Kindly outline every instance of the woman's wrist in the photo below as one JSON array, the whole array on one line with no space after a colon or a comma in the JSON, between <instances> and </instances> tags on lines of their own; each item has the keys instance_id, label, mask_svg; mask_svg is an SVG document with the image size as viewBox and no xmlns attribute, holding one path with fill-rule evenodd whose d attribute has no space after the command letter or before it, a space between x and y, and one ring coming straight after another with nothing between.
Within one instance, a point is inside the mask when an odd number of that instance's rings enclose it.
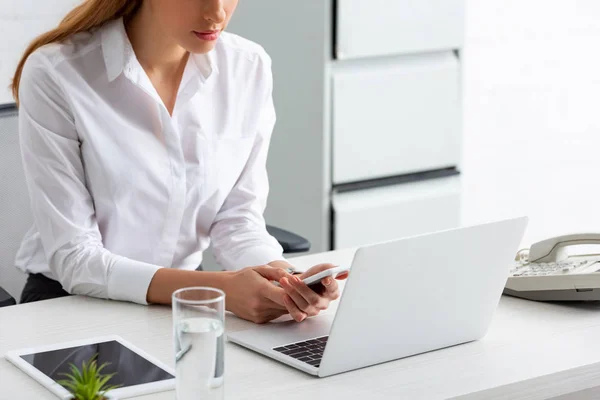
<instances>
[{"instance_id":1,"label":"woman's wrist","mask_svg":"<svg viewBox=\"0 0 600 400\"><path fill-rule=\"evenodd\" d=\"M231 287L230 282L235 272L231 271L220 271L216 272L202 272L203 276L202 275L201 279L204 283L202 285L222 290L227 295Z\"/></svg>"},{"instance_id":2,"label":"woman's wrist","mask_svg":"<svg viewBox=\"0 0 600 400\"><path fill-rule=\"evenodd\" d=\"M156 272L149 286L147 294L147 302L157 304L171 304L171 299L173 292L181 288L199 286L216 288L222 290L226 293L229 285L227 283L233 272L211 272L182 270L167 268L162 268Z\"/></svg>"}]
</instances>

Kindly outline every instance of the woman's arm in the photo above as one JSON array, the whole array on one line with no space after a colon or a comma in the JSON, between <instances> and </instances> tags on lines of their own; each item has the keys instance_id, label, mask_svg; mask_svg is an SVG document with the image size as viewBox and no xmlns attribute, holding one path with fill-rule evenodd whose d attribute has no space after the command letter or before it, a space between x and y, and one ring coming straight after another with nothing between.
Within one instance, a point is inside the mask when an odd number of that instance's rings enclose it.
<instances>
[{"instance_id":1,"label":"woman's arm","mask_svg":"<svg viewBox=\"0 0 600 400\"><path fill-rule=\"evenodd\" d=\"M173 292L185 287L200 286L206 286L224 290L226 278L231 277L232 272L218 272L192 271L167 268L162 268L155 273L148 288L147 295L147 303L171 305Z\"/></svg>"},{"instance_id":2,"label":"woman's arm","mask_svg":"<svg viewBox=\"0 0 600 400\"><path fill-rule=\"evenodd\" d=\"M215 256L218 262L227 269L234 269L242 266L264 264L284 270L292 267L283 257L281 247L273 237L268 234L263 215L266 205L269 188L266 164L270 141L276 119L272 93L273 84L270 58L263 53L261 69L264 91L262 98L262 107L259 126L250 156L239 178L218 214L211 228L211 237ZM316 315L328 307L330 302L339 298L339 288L334 279L327 280L321 293L315 293L299 280L289 276L279 282L287 293L281 299L280 305L285 307L296 321L302 321L308 317ZM334 266L328 265L319 265L306 272L301 279Z\"/></svg>"},{"instance_id":3,"label":"woman's arm","mask_svg":"<svg viewBox=\"0 0 600 400\"><path fill-rule=\"evenodd\" d=\"M34 222L39 233L49 266L54 276L69 293L136 302L145 304L148 287L155 273L161 267L116 255L104 248L96 217L93 199L87 188L84 168L80 152L80 142L67 95L54 75L54 67L44 54L36 52L30 56L25 65L20 87L19 129L24 170L30 197Z\"/></svg>"},{"instance_id":4,"label":"woman's arm","mask_svg":"<svg viewBox=\"0 0 600 400\"><path fill-rule=\"evenodd\" d=\"M240 175L216 216L211 227L210 235L215 257L218 263L228 270L234 270L246 266L261 265L268 264L274 261L283 261L283 250L275 238L268 234L263 214L266 206L269 188L266 164L270 141L276 118L272 95L272 79L270 59L266 53L261 56L257 76L252 78L258 81L257 86L261 88L261 93L256 94L256 101L260 106L258 125L246 129L256 129L253 145L250 154Z\"/></svg>"},{"instance_id":5,"label":"woman's arm","mask_svg":"<svg viewBox=\"0 0 600 400\"><path fill-rule=\"evenodd\" d=\"M223 290L226 294L225 304L227 310L232 312L239 317L258 323L264 323L289 313L284 304L285 291L273 285L271 281L281 282L283 278L292 276L282 269L269 266L258 266L234 272L217 272L189 271L173 269L161 269L156 272L149 286L147 299L148 303L171 304L173 292L181 288L195 286L208 286Z\"/></svg>"}]
</instances>

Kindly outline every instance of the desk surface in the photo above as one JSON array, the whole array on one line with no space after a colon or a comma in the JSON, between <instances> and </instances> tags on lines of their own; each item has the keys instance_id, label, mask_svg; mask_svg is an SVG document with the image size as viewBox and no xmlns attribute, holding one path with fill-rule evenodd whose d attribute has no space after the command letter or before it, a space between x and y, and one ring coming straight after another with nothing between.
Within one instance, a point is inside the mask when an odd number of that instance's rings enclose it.
<instances>
[{"instance_id":1,"label":"desk surface","mask_svg":"<svg viewBox=\"0 0 600 400\"><path fill-rule=\"evenodd\" d=\"M600 381L600 304L575 306L538 303L503 296L488 333L482 340L323 379L315 378L230 343L226 345L226 399L329 399L333 398L356 399L387 399L391 398L420 399L545 399L598 386ZM9 350L84 338L99 335L117 334L168 364L173 365L170 307L146 306L74 296L43 302L0 308L0 399L55 399L51 394L5 360L3 356ZM354 251L341 251L297 258L292 261L301 269L322 261L350 265ZM229 315L225 326L229 332L248 328L252 324ZM137 398L145 400L159 400L174 399L174 391Z\"/></svg>"}]
</instances>

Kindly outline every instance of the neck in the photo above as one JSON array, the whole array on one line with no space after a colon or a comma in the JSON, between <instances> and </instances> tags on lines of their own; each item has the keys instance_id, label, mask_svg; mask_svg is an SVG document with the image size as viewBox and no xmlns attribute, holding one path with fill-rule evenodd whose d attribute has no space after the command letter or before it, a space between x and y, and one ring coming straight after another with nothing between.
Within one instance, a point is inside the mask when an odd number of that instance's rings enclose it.
<instances>
[{"instance_id":1,"label":"neck","mask_svg":"<svg viewBox=\"0 0 600 400\"><path fill-rule=\"evenodd\" d=\"M167 35L162 32L153 15L151 10L148 6L148 2L144 2L140 9L125 25L128 36L137 58L144 69L149 72L154 72L163 75L169 75L176 74L187 60L188 54L186 50L170 39Z\"/></svg>"}]
</instances>

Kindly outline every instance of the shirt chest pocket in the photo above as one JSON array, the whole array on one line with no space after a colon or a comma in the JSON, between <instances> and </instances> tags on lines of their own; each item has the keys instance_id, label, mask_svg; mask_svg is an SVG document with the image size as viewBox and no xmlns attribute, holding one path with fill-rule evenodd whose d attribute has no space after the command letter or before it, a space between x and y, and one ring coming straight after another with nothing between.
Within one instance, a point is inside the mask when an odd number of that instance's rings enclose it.
<instances>
[{"instance_id":1,"label":"shirt chest pocket","mask_svg":"<svg viewBox=\"0 0 600 400\"><path fill-rule=\"evenodd\" d=\"M205 142L204 155L204 161L205 193L210 196L217 195L218 198L224 199L244 172L244 169L253 155L252 153L255 137L249 136L244 137L231 135L223 135Z\"/></svg>"}]
</instances>

